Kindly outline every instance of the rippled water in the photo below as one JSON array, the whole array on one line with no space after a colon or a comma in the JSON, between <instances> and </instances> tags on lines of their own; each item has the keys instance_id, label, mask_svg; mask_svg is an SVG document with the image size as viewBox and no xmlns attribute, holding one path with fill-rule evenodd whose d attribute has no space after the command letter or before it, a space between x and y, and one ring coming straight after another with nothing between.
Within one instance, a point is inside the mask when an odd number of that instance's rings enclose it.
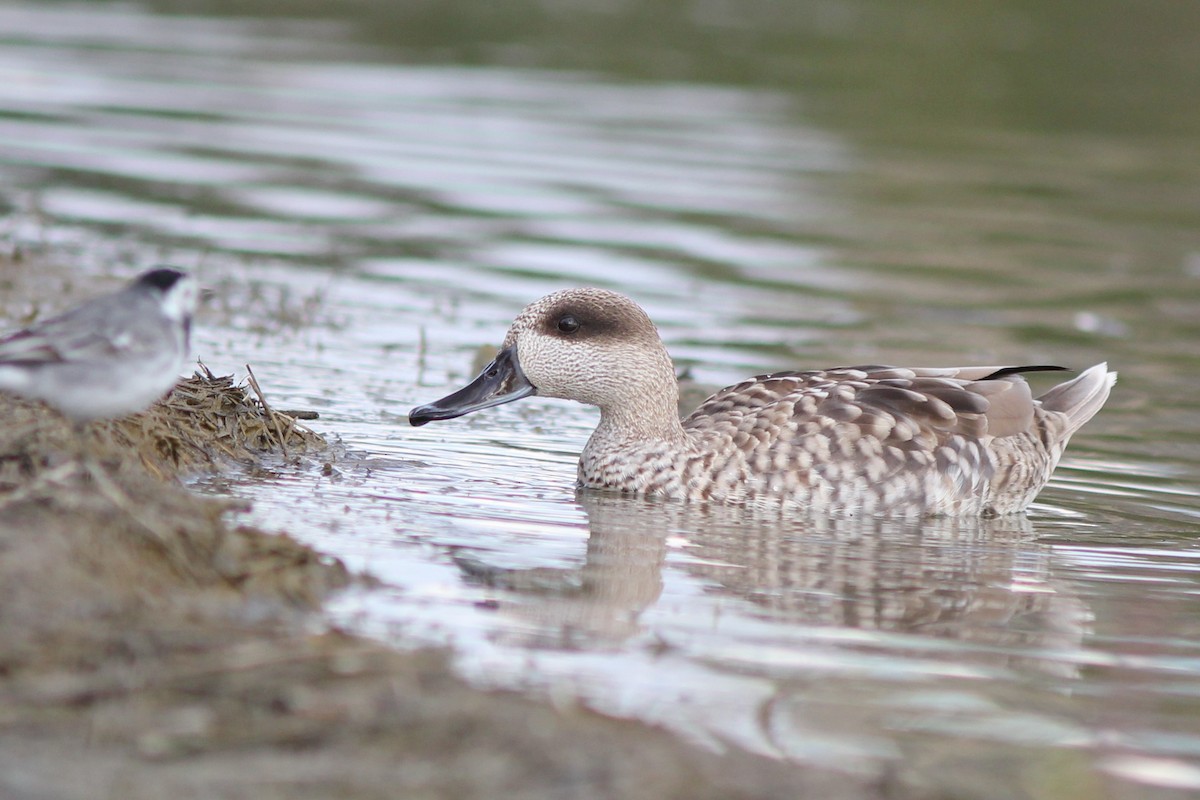
<instances>
[{"instance_id":1,"label":"rippled water","mask_svg":"<svg viewBox=\"0 0 1200 800\"><path fill-rule=\"evenodd\" d=\"M880 775L903 768L948 793L999 780L998 796L1087 797L1200 791L1200 446L1195 344L1200 333L1200 149L1188 135L998 124L994 119L884 129L829 105L838 92L824 81L814 104L770 82L633 81L619 71L440 65L364 42L347 23L157 16L126 5L0 5L0 197L8 208L0 234L87 272L125 276L157 259L192 268L216 291L198 330L198 354L217 373L251 364L276 406L319 410L318 428L348 451L329 477L311 464L205 482L202 489L253 498L255 522L289 531L383 579L384 588L340 598L330 610L340 622L403 645L449 644L463 673L480 684L516 688L660 724L698 741ZM847 363L1091 363L1106 359L1123 375L1109 407L1082 432L1028 519L957 523L757 519L741 512L574 493L574 462L597 416L580 406L539 398L417 430L406 426L406 412L469 379L479 347L496 344L521 306L550 290L580 283L620 288L647 307L677 360L704 383L724 384L756 371Z\"/></svg>"}]
</instances>

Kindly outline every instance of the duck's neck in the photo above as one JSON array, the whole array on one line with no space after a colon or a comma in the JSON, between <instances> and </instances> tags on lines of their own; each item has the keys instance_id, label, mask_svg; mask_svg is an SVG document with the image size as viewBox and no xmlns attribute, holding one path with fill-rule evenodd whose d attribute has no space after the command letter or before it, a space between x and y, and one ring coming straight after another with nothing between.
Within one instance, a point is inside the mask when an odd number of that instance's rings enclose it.
<instances>
[{"instance_id":1,"label":"duck's neck","mask_svg":"<svg viewBox=\"0 0 1200 800\"><path fill-rule=\"evenodd\" d=\"M679 396L677 382L672 370L652 380L643 381L631 387L623 402L601 405L601 418L592 441L603 441L615 446L628 446L643 442L680 442L687 439L687 435L680 422L678 403Z\"/></svg>"}]
</instances>

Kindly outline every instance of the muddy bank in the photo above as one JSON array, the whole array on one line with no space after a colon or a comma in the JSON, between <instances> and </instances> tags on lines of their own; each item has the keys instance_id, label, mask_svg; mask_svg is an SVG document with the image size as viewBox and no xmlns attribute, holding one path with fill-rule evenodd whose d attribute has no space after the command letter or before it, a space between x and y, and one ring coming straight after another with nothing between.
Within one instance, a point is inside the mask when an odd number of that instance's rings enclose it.
<instances>
[{"instance_id":1,"label":"muddy bank","mask_svg":"<svg viewBox=\"0 0 1200 800\"><path fill-rule=\"evenodd\" d=\"M323 598L356 580L340 563L292 540L233 524L237 512L230 503L194 495L178 483L180 473L224 469L263 457L332 458L321 439L296 420L263 406L259 392L202 372L145 414L75 430L46 407L0 395L0 798L320 797L324 798L469 797L586 798L875 797L879 792L840 775L801 769L740 753L720 755L686 746L664 732L575 708L559 708L515 695L475 691L453 676L441 652L402 653L325 627L318 613Z\"/></svg>"},{"instance_id":2,"label":"muddy bank","mask_svg":"<svg viewBox=\"0 0 1200 800\"><path fill-rule=\"evenodd\" d=\"M353 580L341 565L285 537L228 525L229 505L195 495L144 468L138 447L122 455L105 432L88 432L108 447L80 458L47 449L38 460L28 450L29 441L63 440L41 410L45 430L16 441L0 433L0 461L9 468L0 502L0 795L6 798L313 797L783 797L807 786L827 797L864 795L835 776L801 772L749 756L719 756L685 747L666 734L574 708L560 709L511 695L474 691L452 676L441 653L400 654L366 640L323 629L313 613L323 597ZM0 401L0 428L29 411L3 397Z\"/></svg>"}]
</instances>

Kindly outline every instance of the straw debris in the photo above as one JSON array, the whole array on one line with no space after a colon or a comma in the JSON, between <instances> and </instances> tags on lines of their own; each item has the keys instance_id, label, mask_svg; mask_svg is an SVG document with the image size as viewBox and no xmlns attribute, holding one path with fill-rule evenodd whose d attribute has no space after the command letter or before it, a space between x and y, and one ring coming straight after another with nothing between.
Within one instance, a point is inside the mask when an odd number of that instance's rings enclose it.
<instances>
[{"instance_id":1,"label":"straw debris","mask_svg":"<svg viewBox=\"0 0 1200 800\"><path fill-rule=\"evenodd\" d=\"M231 464L255 465L267 459L326 452L326 440L298 421L302 412L280 412L268 406L261 390L235 384L232 376L216 376L202 364L193 376L180 382L168 396L144 412L114 420L94 422L79 428L44 404L0 394L0 495L59 465L64 458L85 456L116 470L141 469L160 480L220 469Z\"/></svg>"}]
</instances>

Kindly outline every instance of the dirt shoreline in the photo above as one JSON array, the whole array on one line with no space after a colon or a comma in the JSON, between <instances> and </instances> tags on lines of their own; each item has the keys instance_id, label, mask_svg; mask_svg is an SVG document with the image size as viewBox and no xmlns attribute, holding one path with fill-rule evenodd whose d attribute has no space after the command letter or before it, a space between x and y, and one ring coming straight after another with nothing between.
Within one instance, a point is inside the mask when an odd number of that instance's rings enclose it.
<instances>
[{"instance_id":1,"label":"dirt shoreline","mask_svg":"<svg viewBox=\"0 0 1200 800\"><path fill-rule=\"evenodd\" d=\"M81 436L47 408L0 395L0 797L11 800L54 798L492 798L637 798L896 797L895 787L869 786L844 775L737 753L716 754L689 746L662 731L574 707L561 708L513 694L475 690L454 676L440 652L399 653L375 642L326 628L318 613L323 598L355 581L342 564L285 536L230 525L230 503L193 494L178 484L177 473L213 469L288 447L290 456L320 457L322 441L293 420L274 417L252 393L221 378L199 375L146 414L113 423L95 423Z\"/></svg>"}]
</instances>

